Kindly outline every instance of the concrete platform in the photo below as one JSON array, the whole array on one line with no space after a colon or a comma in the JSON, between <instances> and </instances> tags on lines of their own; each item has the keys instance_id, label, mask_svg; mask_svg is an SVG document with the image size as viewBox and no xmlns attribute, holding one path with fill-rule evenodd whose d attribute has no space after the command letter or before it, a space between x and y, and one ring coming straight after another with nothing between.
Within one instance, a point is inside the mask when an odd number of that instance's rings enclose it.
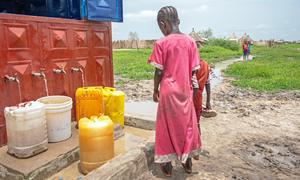
<instances>
[{"instance_id":1,"label":"concrete platform","mask_svg":"<svg viewBox=\"0 0 300 180\"><path fill-rule=\"evenodd\" d=\"M18 180L21 179L45 179L51 177L50 179L56 179L59 177L64 177L64 179L70 179L83 177L77 170L77 164L79 159L78 136L78 130L73 127L72 130L72 135L68 140L57 143L48 143L48 150L31 158L25 159L19 159L7 154L7 146L0 148L0 179ZM115 152L116 156L123 154L135 148L142 142L146 140L150 137L154 137L154 131L146 131L149 130L155 130L155 124L157 103L148 101L146 102L128 102L125 106L125 114L126 120L125 124L130 125L125 128L125 136L116 141L115 142ZM124 132L117 132L116 135L123 136Z\"/></svg>"},{"instance_id":2,"label":"concrete platform","mask_svg":"<svg viewBox=\"0 0 300 180\"><path fill-rule=\"evenodd\" d=\"M71 137L65 141L56 143L48 143L48 150L44 152L30 158L24 159L19 159L11 155L7 154L7 146L0 148L0 179L18 180L23 179L32 179L30 180L39 179L44 179L49 177L67 167L73 163L79 160L79 142L78 131L75 127L75 124L73 124L72 133ZM115 126L115 137L113 138L117 139L124 136L124 130L119 126Z\"/></svg>"},{"instance_id":3,"label":"concrete platform","mask_svg":"<svg viewBox=\"0 0 300 180\"><path fill-rule=\"evenodd\" d=\"M126 133L125 132L125 136L121 137L121 138L115 141L115 155L116 157L123 154L131 149L136 147L145 140L145 139ZM67 167L56 174L50 177L48 180L57 180L62 178L63 180L74 179L79 179L85 177L84 175L79 172L78 165L79 161L76 161L76 162Z\"/></svg>"},{"instance_id":4,"label":"concrete platform","mask_svg":"<svg viewBox=\"0 0 300 180\"><path fill-rule=\"evenodd\" d=\"M145 130L127 126L126 125L124 129L125 131L125 136L122 137L115 141L115 157L110 161L117 161L116 163L118 163L118 159L122 158L122 159L126 159L126 157L123 158L125 154L132 151L136 149L142 144L148 141L148 140L152 140L153 142L154 136L154 131ZM88 179L89 175L85 176L80 173L78 169L78 165L79 161L77 161L64 169L47 179L50 180L56 180L60 179L67 180ZM105 171L107 174L106 170L96 170L99 171Z\"/></svg>"},{"instance_id":5,"label":"concrete platform","mask_svg":"<svg viewBox=\"0 0 300 180\"><path fill-rule=\"evenodd\" d=\"M79 159L78 136L78 132L73 126L71 138L65 141L57 143L48 143L48 150L44 152L30 158L26 159L19 159L7 154L7 146L0 148L0 179L7 179L11 180L18 179L43 179L47 177L51 174L53 174L66 167Z\"/></svg>"},{"instance_id":6,"label":"concrete platform","mask_svg":"<svg viewBox=\"0 0 300 180\"><path fill-rule=\"evenodd\" d=\"M155 125L157 109L157 103L150 101L146 101L142 102L126 102L125 105L125 123L126 125L144 129L151 130L155 130Z\"/></svg>"}]
</instances>

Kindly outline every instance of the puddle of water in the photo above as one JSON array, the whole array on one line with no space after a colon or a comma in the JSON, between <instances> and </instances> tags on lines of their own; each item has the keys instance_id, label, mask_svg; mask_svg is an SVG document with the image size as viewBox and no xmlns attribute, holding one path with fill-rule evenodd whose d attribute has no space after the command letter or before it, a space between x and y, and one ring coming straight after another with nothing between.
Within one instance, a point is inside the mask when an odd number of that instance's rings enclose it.
<instances>
[{"instance_id":1,"label":"puddle of water","mask_svg":"<svg viewBox=\"0 0 300 180\"><path fill-rule=\"evenodd\" d=\"M223 81L222 71L224 70L230 65L236 62L241 61L241 59L232 59L228 60L217 63L216 64L214 68L212 70L210 82L211 84L211 88L214 88L221 84Z\"/></svg>"}]
</instances>

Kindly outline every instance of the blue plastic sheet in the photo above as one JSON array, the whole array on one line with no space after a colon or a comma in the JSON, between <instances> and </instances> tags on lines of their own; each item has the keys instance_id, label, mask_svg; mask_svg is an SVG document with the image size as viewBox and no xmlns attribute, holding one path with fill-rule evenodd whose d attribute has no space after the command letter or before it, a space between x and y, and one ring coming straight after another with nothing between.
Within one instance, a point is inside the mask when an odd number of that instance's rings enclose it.
<instances>
[{"instance_id":1,"label":"blue plastic sheet","mask_svg":"<svg viewBox=\"0 0 300 180\"><path fill-rule=\"evenodd\" d=\"M16 11L15 7L16 5L15 1L1 0L0 1L0 13L16 13Z\"/></svg>"},{"instance_id":2,"label":"blue plastic sheet","mask_svg":"<svg viewBox=\"0 0 300 180\"><path fill-rule=\"evenodd\" d=\"M74 19L80 19L80 0L31 0L30 4L31 6L30 11L30 15L45 16L52 17L56 17Z\"/></svg>"},{"instance_id":3,"label":"blue plastic sheet","mask_svg":"<svg viewBox=\"0 0 300 180\"><path fill-rule=\"evenodd\" d=\"M82 18L80 16L80 0L68 0L69 4L68 2L69 8L68 7L69 11L68 17L72 19L78 19Z\"/></svg>"},{"instance_id":4,"label":"blue plastic sheet","mask_svg":"<svg viewBox=\"0 0 300 180\"><path fill-rule=\"evenodd\" d=\"M31 15L38 16L56 17L74 19L82 19L98 21L104 21L123 22L123 4L122 0L0 0L0 13L10 13Z\"/></svg>"},{"instance_id":5,"label":"blue plastic sheet","mask_svg":"<svg viewBox=\"0 0 300 180\"><path fill-rule=\"evenodd\" d=\"M29 3L23 0L0 0L0 13L7 13L22 14L26 14L29 8Z\"/></svg>"},{"instance_id":6,"label":"blue plastic sheet","mask_svg":"<svg viewBox=\"0 0 300 180\"><path fill-rule=\"evenodd\" d=\"M119 22L123 22L123 4L122 0L81 0L81 15L82 19L92 20L99 21L108 21Z\"/></svg>"}]
</instances>

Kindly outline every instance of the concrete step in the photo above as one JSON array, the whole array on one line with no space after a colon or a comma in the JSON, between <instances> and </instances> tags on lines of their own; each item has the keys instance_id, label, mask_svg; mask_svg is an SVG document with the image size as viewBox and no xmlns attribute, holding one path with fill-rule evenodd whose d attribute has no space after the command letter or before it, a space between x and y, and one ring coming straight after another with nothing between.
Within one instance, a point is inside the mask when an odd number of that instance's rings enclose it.
<instances>
[{"instance_id":1,"label":"concrete step","mask_svg":"<svg viewBox=\"0 0 300 180\"><path fill-rule=\"evenodd\" d=\"M155 130L156 114L157 110L157 106L158 104L151 101L144 101L142 102L126 102L125 105L125 123L126 125L144 129L149 130Z\"/></svg>"}]
</instances>

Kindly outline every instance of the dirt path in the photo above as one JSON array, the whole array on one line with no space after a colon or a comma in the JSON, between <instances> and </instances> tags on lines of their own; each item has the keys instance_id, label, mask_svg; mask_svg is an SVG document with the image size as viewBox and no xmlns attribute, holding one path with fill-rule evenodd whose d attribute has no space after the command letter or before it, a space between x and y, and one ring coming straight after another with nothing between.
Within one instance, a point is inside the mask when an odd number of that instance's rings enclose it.
<instances>
[{"instance_id":1,"label":"dirt path","mask_svg":"<svg viewBox=\"0 0 300 180\"><path fill-rule=\"evenodd\" d=\"M219 113L217 117L209 119L203 118L201 122L203 146L204 152L199 161L193 161L193 175L188 175L182 171L181 165L175 165L172 179L300 179L300 92L286 92L273 94L255 93L239 89L230 85L230 80L226 79L224 83L213 89L212 102L214 108ZM152 90L153 85L152 81L148 81L132 82L128 81L120 88L128 94L127 100L151 100ZM164 179L158 167L154 165L149 171L137 179Z\"/></svg>"}]
</instances>

